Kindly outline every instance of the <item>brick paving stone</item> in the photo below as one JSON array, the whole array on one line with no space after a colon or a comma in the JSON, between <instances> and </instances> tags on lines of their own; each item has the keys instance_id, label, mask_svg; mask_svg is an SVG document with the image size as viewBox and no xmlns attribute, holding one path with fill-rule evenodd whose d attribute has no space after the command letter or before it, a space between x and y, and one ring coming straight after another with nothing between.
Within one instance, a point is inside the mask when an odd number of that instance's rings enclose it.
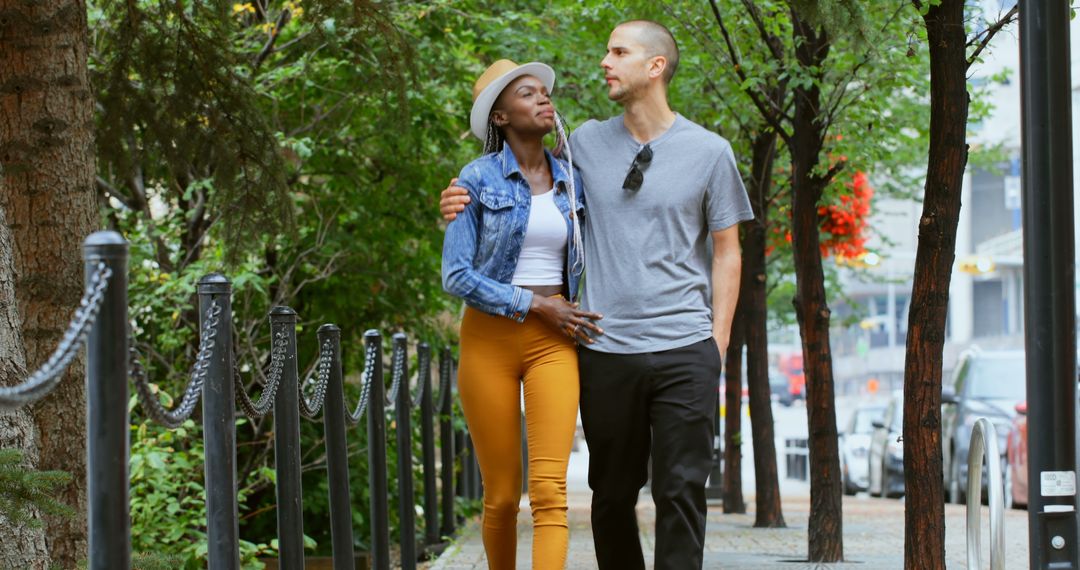
<instances>
[{"instance_id":1,"label":"brick paving stone","mask_svg":"<svg viewBox=\"0 0 1080 570\"><path fill-rule=\"evenodd\" d=\"M720 506L709 506L704 566L708 569L753 570L790 569L834 569L887 570L903 568L904 501L860 497L844 497L844 540L845 562L833 564L814 564L806 562L809 498L805 496L785 497L783 502L784 516L789 527L781 529L755 529L753 513L724 515ZM567 570L591 570L596 568L589 521L589 491L573 490L569 498L570 542ZM431 570L487 570L477 519L469 522L453 546L430 566ZM1027 568L1027 511L1008 511L1005 516L1006 568ZM965 507L946 504L946 562L948 568L966 568ZM637 508L648 569L652 567L655 510L650 497L644 492ZM523 501L519 519L518 570L530 569L531 527L527 501ZM988 510L983 506L982 540L984 555L983 566L987 567L989 547ZM747 496L748 507L753 508L753 497Z\"/></svg>"}]
</instances>

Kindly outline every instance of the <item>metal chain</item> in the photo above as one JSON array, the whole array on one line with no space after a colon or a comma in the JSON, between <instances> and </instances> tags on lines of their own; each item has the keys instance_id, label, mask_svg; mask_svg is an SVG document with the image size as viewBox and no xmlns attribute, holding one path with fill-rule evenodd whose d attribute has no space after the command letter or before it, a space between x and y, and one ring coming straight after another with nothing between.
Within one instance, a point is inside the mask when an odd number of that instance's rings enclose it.
<instances>
[{"instance_id":1,"label":"metal chain","mask_svg":"<svg viewBox=\"0 0 1080 570\"><path fill-rule=\"evenodd\" d=\"M279 385L284 367L285 354L287 343L286 334L279 330L272 341L270 366L266 375L266 381L258 401L253 402L248 395L240 376L239 368L234 364L234 385L238 403L245 416L253 421L266 415L272 408Z\"/></svg>"},{"instance_id":2,"label":"metal chain","mask_svg":"<svg viewBox=\"0 0 1080 570\"><path fill-rule=\"evenodd\" d=\"M154 393L147 380L145 370L141 362L141 356L135 346L133 337L129 336L129 374L133 379L140 402L144 410L151 419L170 429L178 427L191 416L198 401L201 396L213 352L221 308L216 300L212 300L207 310L204 323L201 328L200 343L197 357L189 376L189 382L185 389L179 405L172 410L166 410Z\"/></svg>"},{"instance_id":3,"label":"metal chain","mask_svg":"<svg viewBox=\"0 0 1080 570\"><path fill-rule=\"evenodd\" d=\"M0 387L0 411L13 410L42 398L51 392L60 382L66 369L85 343L102 305L112 271L104 262L98 261L96 266L73 318L56 349L44 364L21 384L9 387Z\"/></svg>"},{"instance_id":4,"label":"metal chain","mask_svg":"<svg viewBox=\"0 0 1080 570\"><path fill-rule=\"evenodd\" d=\"M304 394L304 390L312 381L311 376L299 386L299 407L301 415L309 419L315 419L323 406L333 357L333 347L330 341L326 340L323 344L319 360L316 367L313 398L309 400Z\"/></svg>"},{"instance_id":5,"label":"metal chain","mask_svg":"<svg viewBox=\"0 0 1080 570\"><path fill-rule=\"evenodd\" d=\"M402 386L405 367L405 352L404 347L398 350L398 345L395 344L392 356L392 366L391 370L392 380L392 385L386 396L386 404L388 410L393 410L396 406L398 396ZM406 394L408 394L408 388L406 388Z\"/></svg>"},{"instance_id":6,"label":"metal chain","mask_svg":"<svg viewBox=\"0 0 1080 570\"><path fill-rule=\"evenodd\" d=\"M346 420L352 425L358 424L365 412L370 398L370 390L372 382L375 359L375 346L369 344L366 349L365 354L364 368L361 375L362 385L360 398L354 411L350 411L346 408Z\"/></svg>"}]
</instances>

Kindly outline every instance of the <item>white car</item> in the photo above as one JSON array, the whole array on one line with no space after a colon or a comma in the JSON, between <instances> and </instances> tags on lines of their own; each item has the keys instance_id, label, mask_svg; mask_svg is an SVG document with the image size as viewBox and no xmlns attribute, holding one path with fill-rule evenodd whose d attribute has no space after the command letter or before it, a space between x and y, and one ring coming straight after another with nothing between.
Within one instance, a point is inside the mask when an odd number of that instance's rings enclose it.
<instances>
[{"instance_id":1,"label":"white car","mask_svg":"<svg viewBox=\"0 0 1080 570\"><path fill-rule=\"evenodd\" d=\"M840 435L840 453L843 478L843 490L846 495L854 495L859 492L868 490L869 485L868 456L873 430L873 421L881 418L885 407L880 404L869 404L858 407L853 413L846 427Z\"/></svg>"}]
</instances>

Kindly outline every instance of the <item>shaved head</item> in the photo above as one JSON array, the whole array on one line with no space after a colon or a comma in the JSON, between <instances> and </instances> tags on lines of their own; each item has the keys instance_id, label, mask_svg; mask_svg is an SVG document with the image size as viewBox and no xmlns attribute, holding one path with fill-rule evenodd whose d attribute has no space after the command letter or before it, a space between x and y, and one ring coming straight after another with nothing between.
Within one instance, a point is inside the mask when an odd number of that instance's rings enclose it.
<instances>
[{"instance_id":1,"label":"shaved head","mask_svg":"<svg viewBox=\"0 0 1080 570\"><path fill-rule=\"evenodd\" d=\"M649 57L661 56L665 58L666 63L663 73L664 82L669 84L677 69L679 61L679 50L672 34L666 26L651 20L632 20L620 24L616 27L626 27L633 30L639 41L645 48Z\"/></svg>"}]
</instances>

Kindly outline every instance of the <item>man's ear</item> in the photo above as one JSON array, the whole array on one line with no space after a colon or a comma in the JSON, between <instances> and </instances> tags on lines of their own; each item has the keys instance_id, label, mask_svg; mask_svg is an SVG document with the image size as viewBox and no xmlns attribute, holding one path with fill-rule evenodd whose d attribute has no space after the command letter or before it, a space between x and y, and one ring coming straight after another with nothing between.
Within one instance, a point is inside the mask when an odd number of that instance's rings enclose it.
<instances>
[{"instance_id":1,"label":"man's ear","mask_svg":"<svg viewBox=\"0 0 1080 570\"><path fill-rule=\"evenodd\" d=\"M655 56L650 59L648 74L650 78L658 78L662 76L668 64L667 59L663 56Z\"/></svg>"}]
</instances>

